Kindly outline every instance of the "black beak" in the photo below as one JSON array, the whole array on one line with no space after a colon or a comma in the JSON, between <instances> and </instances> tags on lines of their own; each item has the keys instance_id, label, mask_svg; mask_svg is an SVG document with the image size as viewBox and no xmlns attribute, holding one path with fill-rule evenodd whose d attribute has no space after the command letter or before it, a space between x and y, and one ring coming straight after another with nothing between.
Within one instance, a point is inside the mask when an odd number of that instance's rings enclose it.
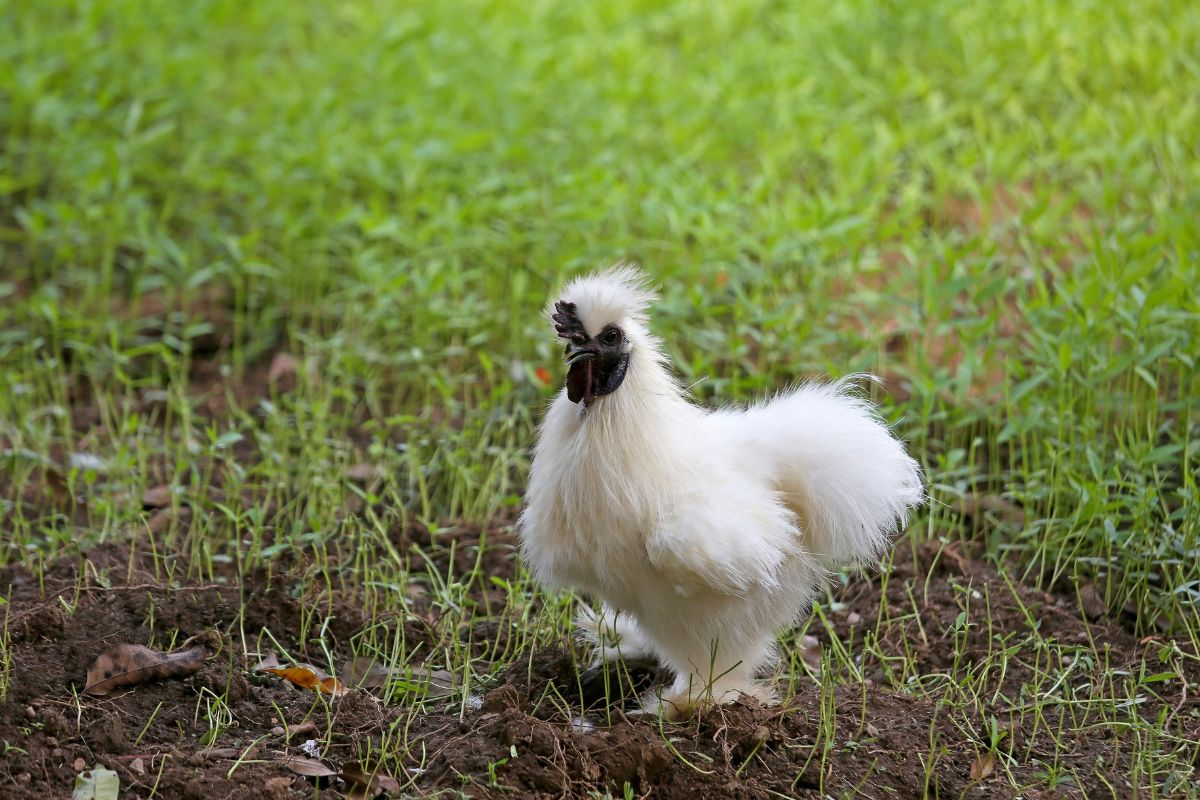
<instances>
[{"instance_id":1,"label":"black beak","mask_svg":"<svg viewBox=\"0 0 1200 800\"><path fill-rule=\"evenodd\" d=\"M598 354L593 350L578 347L570 343L567 347L565 355L565 365L571 366L579 362L596 358Z\"/></svg>"}]
</instances>

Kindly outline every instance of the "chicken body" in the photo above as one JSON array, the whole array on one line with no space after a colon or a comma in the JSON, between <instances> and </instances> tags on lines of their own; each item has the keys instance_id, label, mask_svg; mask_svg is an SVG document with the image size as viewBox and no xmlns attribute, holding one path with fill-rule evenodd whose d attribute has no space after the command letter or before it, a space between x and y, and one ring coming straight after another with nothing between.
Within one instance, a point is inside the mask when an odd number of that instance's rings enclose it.
<instances>
[{"instance_id":1,"label":"chicken body","mask_svg":"<svg viewBox=\"0 0 1200 800\"><path fill-rule=\"evenodd\" d=\"M624 341L609 354L601 347L595 374L573 364L567 387L553 402L540 429L521 526L523 554L537 577L548 585L579 590L604 601L600 619L584 614L580 621L597 641L599 658L652 656L676 673L674 683L648 705L663 703L674 714L704 702L730 702L743 693L769 703L775 697L758 673L773 660L775 634L803 615L833 567L878 557L908 509L923 499L919 468L864 401L849 393L847 384L806 385L750 408L709 412L691 403L666 367L658 342L646 329L645 312L651 300L637 272L623 268L572 282L561 295L587 336L573 331L577 350L587 350L616 327ZM589 387L612 385L616 386L597 396Z\"/></svg>"}]
</instances>

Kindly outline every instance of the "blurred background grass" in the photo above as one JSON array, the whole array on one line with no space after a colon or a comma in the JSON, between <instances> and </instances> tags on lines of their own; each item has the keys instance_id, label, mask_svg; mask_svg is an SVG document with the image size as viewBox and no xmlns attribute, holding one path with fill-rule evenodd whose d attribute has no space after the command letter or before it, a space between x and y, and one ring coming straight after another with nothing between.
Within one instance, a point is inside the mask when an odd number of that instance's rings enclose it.
<instances>
[{"instance_id":1,"label":"blurred background grass","mask_svg":"<svg viewBox=\"0 0 1200 800\"><path fill-rule=\"evenodd\" d=\"M3 560L37 559L96 540L127 535L135 517L109 498L133 486L237 481L247 490L188 532L192 546L219 557L245 535L270 548L346 535L344 469L367 462L387 476L378 493L401 519L486 519L519 503L532 428L559 378L558 349L539 311L562 277L623 258L642 262L663 293L653 322L702 403L750 397L800 378L866 370L884 375L886 411L926 465L934 499L914 535L982 538L993 555L1014 554L1029 580L1060 585L1078 575L1143 626L1200 630L1200 548L1196 488L1197 359L1200 355L1200 9L1192 2L673 2L128 2L5 3L0 15L0 438L6 458ZM50 462L100 498L79 515L43 512L20 499ZM279 351L299 359L293 392L239 393ZM104 460L102 476L76 457L83 450Z\"/></svg>"}]
</instances>

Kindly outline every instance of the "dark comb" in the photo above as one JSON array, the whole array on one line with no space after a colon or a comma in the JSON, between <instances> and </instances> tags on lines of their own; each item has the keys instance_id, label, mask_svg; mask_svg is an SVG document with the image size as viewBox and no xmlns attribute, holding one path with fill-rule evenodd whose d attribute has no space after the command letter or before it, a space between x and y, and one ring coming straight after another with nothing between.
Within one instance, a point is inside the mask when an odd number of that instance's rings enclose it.
<instances>
[{"instance_id":1,"label":"dark comb","mask_svg":"<svg viewBox=\"0 0 1200 800\"><path fill-rule=\"evenodd\" d=\"M576 304L570 302L560 301L555 303L555 313L551 315L558 336L579 345L585 344L588 340L587 334L577 315Z\"/></svg>"}]
</instances>

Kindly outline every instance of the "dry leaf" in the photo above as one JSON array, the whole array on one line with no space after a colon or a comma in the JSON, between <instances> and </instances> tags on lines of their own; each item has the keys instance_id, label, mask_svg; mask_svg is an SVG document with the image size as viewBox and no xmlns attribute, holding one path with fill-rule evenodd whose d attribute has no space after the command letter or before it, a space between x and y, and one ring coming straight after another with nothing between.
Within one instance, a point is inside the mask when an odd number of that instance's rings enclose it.
<instances>
[{"instance_id":1,"label":"dry leaf","mask_svg":"<svg viewBox=\"0 0 1200 800\"><path fill-rule=\"evenodd\" d=\"M378 688L384 685L392 671L371 656L358 656L349 659L343 663L339 672L343 677L344 682L352 688L373 689Z\"/></svg>"},{"instance_id":2,"label":"dry leaf","mask_svg":"<svg viewBox=\"0 0 1200 800\"><path fill-rule=\"evenodd\" d=\"M820 642L816 637L809 635L804 635L800 642L800 653L802 658L809 667L816 671L820 670L822 655L822 651Z\"/></svg>"},{"instance_id":3,"label":"dry leaf","mask_svg":"<svg viewBox=\"0 0 1200 800\"><path fill-rule=\"evenodd\" d=\"M350 764L345 766L339 774L339 778L347 784L346 796L355 800L370 800L385 793L399 794L400 788L399 781L385 773L373 774L360 764Z\"/></svg>"},{"instance_id":4,"label":"dry leaf","mask_svg":"<svg viewBox=\"0 0 1200 800\"><path fill-rule=\"evenodd\" d=\"M103 652L88 669L85 692L94 696L103 696L120 687L170 678L185 677L199 671L203 666L207 651L200 646L165 654L154 651L144 646L124 643Z\"/></svg>"},{"instance_id":5,"label":"dry leaf","mask_svg":"<svg viewBox=\"0 0 1200 800\"><path fill-rule=\"evenodd\" d=\"M282 665L278 658L276 652L268 649L262 657L259 663L253 668L257 671L264 671L273 668L281 667Z\"/></svg>"},{"instance_id":6,"label":"dry leaf","mask_svg":"<svg viewBox=\"0 0 1200 800\"><path fill-rule=\"evenodd\" d=\"M972 781L980 781L988 777L993 773L995 764L995 754L991 751L981 754L974 760L970 769L970 777Z\"/></svg>"},{"instance_id":7,"label":"dry leaf","mask_svg":"<svg viewBox=\"0 0 1200 800\"><path fill-rule=\"evenodd\" d=\"M209 760L238 758L251 759L256 758L259 752L259 747L253 746L248 749L244 749L231 747L206 749L200 752L200 756Z\"/></svg>"},{"instance_id":8,"label":"dry leaf","mask_svg":"<svg viewBox=\"0 0 1200 800\"><path fill-rule=\"evenodd\" d=\"M284 766L293 772L308 777L328 777L336 775L336 771L319 760L298 756L291 756L284 761Z\"/></svg>"},{"instance_id":9,"label":"dry leaf","mask_svg":"<svg viewBox=\"0 0 1200 800\"><path fill-rule=\"evenodd\" d=\"M450 696L459 682L459 678L457 674L444 670L431 670L421 667L415 667L412 671L411 682L427 686L424 699L435 699Z\"/></svg>"},{"instance_id":10,"label":"dry leaf","mask_svg":"<svg viewBox=\"0 0 1200 800\"><path fill-rule=\"evenodd\" d=\"M117 773L102 767L97 767L92 770L77 775L71 800L117 800L119 795L120 783Z\"/></svg>"},{"instance_id":11,"label":"dry leaf","mask_svg":"<svg viewBox=\"0 0 1200 800\"><path fill-rule=\"evenodd\" d=\"M261 670L281 677L299 687L338 696L346 694L349 690L344 684L335 677L323 675L308 665L298 665L293 667L279 668L271 667Z\"/></svg>"},{"instance_id":12,"label":"dry leaf","mask_svg":"<svg viewBox=\"0 0 1200 800\"><path fill-rule=\"evenodd\" d=\"M287 726L285 732L286 737L290 740L293 737L310 733L315 733L317 729L316 722L309 720L304 722L300 723L295 726Z\"/></svg>"}]
</instances>

